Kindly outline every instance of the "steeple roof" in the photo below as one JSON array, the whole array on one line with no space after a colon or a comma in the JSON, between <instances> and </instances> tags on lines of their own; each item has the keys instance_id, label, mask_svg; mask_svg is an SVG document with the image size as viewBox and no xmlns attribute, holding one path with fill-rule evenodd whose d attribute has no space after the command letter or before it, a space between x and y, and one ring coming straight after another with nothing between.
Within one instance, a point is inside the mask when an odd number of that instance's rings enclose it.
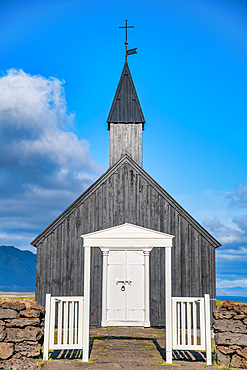
<instances>
[{"instance_id":1,"label":"steeple roof","mask_svg":"<svg viewBox=\"0 0 247 370\"><path fill-rule=\"evenodd\" d=\"M139 101L135 88L128 65L127 61L126 59L124 66L111 108L107 121L108 123L108 129L110 129L110 123L142 123L144 130L144 125L145 121Z\"/></svg>"}]
</instances>

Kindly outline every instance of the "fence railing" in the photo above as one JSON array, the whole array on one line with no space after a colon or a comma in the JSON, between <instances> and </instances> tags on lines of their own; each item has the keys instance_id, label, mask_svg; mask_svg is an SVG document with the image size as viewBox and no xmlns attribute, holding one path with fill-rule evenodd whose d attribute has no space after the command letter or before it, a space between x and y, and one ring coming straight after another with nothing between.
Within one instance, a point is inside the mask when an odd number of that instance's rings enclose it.
<instances>
[{"instance_id":1,"label":"fence railing","mask_svg":"<svg viewBox=\"0 0 247 370\"><path fill-rule=\"evenodd\" d=\"M48 360L48 354L49 350L76 349L83 349L83 319L84 297L53 297L47 293L46 298L45 332L44 339L44 352L43 356L44 360Z\"/></svg>"}]
</instances>

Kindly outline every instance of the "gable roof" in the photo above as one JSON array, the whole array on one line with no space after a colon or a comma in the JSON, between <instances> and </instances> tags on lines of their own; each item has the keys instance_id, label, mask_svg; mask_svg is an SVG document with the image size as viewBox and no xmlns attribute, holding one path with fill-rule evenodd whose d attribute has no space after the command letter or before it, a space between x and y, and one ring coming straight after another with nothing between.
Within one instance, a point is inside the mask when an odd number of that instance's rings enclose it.
<instances>
[{"instance_id":1,"label":"gable roof","mask_svg":"<svg viewBox=\"0 0 247 370\"><path fill-rule=\"evenodd\" d=\"M108 129L110 129L110 123L143 123L143 130L145 121L141 107L139 101L135 88L128 65L126 60L115 95L107 120L108 124Z\"/></svg>"},{"instance_id":2,"label":"gable roof","mask_svg":"<svg viewBox=\"0 0 247 370\"><path fill-rule=\"evenodd\" d=\"M122 166L127 163L129 165L151 186L191 225L202 235L213 245L217 248L222 245L205 229L181 206L141 167L130 157L126 154L127 155L122 156L116 164L111 167L99 178L80 196L63 212L42 232L30 243L35 246L44 238L51 232L70 214L82 203L89 197L109 178Z\"/></svg>"}]
</instances>

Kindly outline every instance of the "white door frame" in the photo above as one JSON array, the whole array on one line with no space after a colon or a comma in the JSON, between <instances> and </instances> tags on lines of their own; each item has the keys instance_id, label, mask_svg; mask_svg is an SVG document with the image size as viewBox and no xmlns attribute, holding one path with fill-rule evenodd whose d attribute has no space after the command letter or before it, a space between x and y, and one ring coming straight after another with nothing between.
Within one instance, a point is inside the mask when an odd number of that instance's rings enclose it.
<instances>
[{"instance_id":1,"label":"white door frame","mask_svg":"<svg viewBox=\"0 0 247 370\"><path fill-rule=\"evenodd\" d=\"M151 247L144 247L129 247L123 248L111 247L107 248L105 247L101 248L103 256L103 270L102 293L102 318L101 327L108 327L107 314L107 302L108 270L108 257L110 251L119 251L123 250L130 251L142 251L144 255L144 282L143 280L144 288L144 318L143 327L150 327L150 310L149 303L150 305L149 298L149 259L150 253L152 249ZM129 321L126 321L126 326L131 326Z\"/></svg>"},{"instance_id":2,"label":"white door frame","mask_svg":"<svg viewBox=\"0 0 247 370\"><path fill-rule=\"evenodd\" d=\"M118 250L122 248L125 250L134 249L145 250L146 248L161 247L165 248L165 278L166 300L166 362L172 362L172 318L171 295L171 254L172 240L174 236L142 227L127 223L125 224L87 234L81 235L83 239L83 244L85 253L84 258L84 320L83 351L83 361L87 362L89 353L89 329L90 307L90 254L91 247L98 247L104 250L110 249L110 248Z\"/></svg>"}]
</instances>

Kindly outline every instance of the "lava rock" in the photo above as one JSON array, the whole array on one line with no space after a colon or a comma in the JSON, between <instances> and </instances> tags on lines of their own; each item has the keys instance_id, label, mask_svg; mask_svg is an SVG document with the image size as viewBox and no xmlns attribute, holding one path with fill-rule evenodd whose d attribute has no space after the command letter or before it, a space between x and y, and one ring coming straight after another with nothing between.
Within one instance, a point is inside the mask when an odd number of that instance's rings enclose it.
<instances>
[{"instance_id":1,"label":"lava rock","mask_svg":"<svg viewBox=\"0 0 247 370\"><path fill-rule=\"evenodd\" d=\"M13 328L6 328L7 334L6 342L21 342L26 340L29 341L39 341L42 337L42 332L40 328L32 327L26 327L25 329Z\"/></svg>"},{"instance_id":2,"label":"lava rock","mask_svg":"<svg viewBox=\"0 0 247 370\"><path fill-rule=\"evenodd\" d=\"M5 360L9 358L13 355L14 350L14 346L13 343L7 343L1 342L0 345L0 359Z\"/></svg>"},{"instance_id":3,"label":"lava rock","mask_svg":"<svg viewBox=\"0 0 247 370\"><path fill-rule=\"evenodd\" d=\"M25 305L21 300L10 298L2 298L1 300L1 304L2 308L14 309L15 310L19 311L25 309Z\"/></svg>"},{"instance_id":4,"label":"lava rock","mask_svg":"<svg viewBox=\"0 0 247 370\"><path fill-rule=\"evenodd\" d=\"M0 319L10 319L17 318L18 316L18 312L12 309L2 308L0 308Z\"/></svg>"},{"instance_id":5,"label":"lava rock","mask_svg":"<svg viewBox=\"0 0 247 370\"><path fill-rule=\"evenodd\" d=\"M232 345L247 346L247 334L235 333L223 332L225 333L216 333L215 336L215 341L216 345L224 345L222 346Z\"/></svg>"},{"instance_id":6,"label":"lava rock","mask_svg":"<svg viewBox=\"0 0 247 370\"><path fill-rule=\"evenodd\" d=\"M35 342L25 341L21 343L16 343L14 349L15 347L15 351L26 357L31 357L36 358L40 356L41 352L41 346L37 341Z\"/></svg>"},{"instance_id":7,"label":"lava rock","mask_svg":"<svg viewBox=\"0 0 247 370\"><path fill-rule=\"evenodd\" d=\"M40 319L38 318L18 318L11 320L11 321L8 325L8 326L13 327L19 327L34 326L38 326L40 323Z\"/></svg>"},{"instance_id":8,"label":"lava rock","mask_svg":"<svg viewBox=\"0 0 247 370\"><path fill-rule=\"evenodd\" d=\"M34 318L40 317L41 313L39 310L29 309L31 310L26 310L20 311L20 315L21 317Z\"/></svg>"}]
</instances>

